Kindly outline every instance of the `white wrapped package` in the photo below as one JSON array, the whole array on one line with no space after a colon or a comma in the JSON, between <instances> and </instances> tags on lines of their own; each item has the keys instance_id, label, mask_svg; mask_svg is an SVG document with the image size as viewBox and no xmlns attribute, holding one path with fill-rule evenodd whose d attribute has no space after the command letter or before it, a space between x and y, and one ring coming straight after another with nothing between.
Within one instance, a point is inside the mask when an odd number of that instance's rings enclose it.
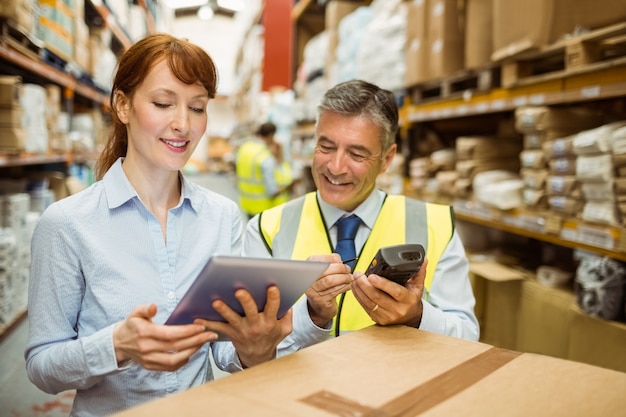
<instances>
[{"instance_id":1,"label":"white wrapped package","mask_svg":"<svg viewBox=\"0 0 626 417\"><path fill-rule=\"evenodd\" d=\"M611 225L619 225L619 217L616 203L613 201L604 202L596 201L587 201L584 206L581 217L585 221L601 223Z\"/></svg>"},{"instance_id":2,"label":"white wrapped package","mask_svg":"<svg viewBox=\"0 0 626 417\"><path fill-rule=\"evenodd\" d=\"M406 22L407 6L402 0L375 0L370 6L372 13L372 18L361 36L363 36L357 57L357 78L376 84L382 88L388 89L393 91L403 89L406 69L405 60L406 28Z\"/></svg>"},{"instance_id":3,"label":"white wrapped package","mask_svg":"<svg viewBox=\"0 0 626 417\"><path fill-rule=\"evenodd\" d=\"M626 125L613 131L611 140L612 144L612 150L613 154L626 154Z\"/></svg>"},{"instance_id":4,"label":"white wrapped package","mask_svg":"<svg viewBox=\"0 0 626 417\"><path fill-rule=\"evenodd\" d=\"M497 208L501 210L507 210L524 206L523 194L524 182L517 174L508 171L500 170L480 172L474 177L472 185L474 192L474 197L483 204Z\"/></svg>"},{"instance_id":5,"label":"white wrapped package","mask_svg":"<svg viewBox=\"0 0 626 417\"><path fill-rule=\"evenodd\" d=\"M605 182L583 182L581 185L582 192L585 200L589 201L593 200L599 202L615 202L614 180L610 180Z\"/></svg>"},{"instance_id":6,"label":"white wrapped package","mask_svg":"<svg viewBox=\"0 0 626 417\"><path fill-rule=\"evenodd\" d=\"M322 71L325 65L326 55L329 48L329 37L327 31L322 31L311 38L304 47L303 56L304 54L304 66L307 78L309 77L317 71Z\"/></svg>"},{"instance_id":7,"label":"white wrapped package","mask_svg":"<svg viewBox=\"0 0 626 417\"><path fill-rule=\"evenodd\" d=\"M338 42L335 54L337 63L337 82L348 81L357 78L357 60L358 52L361 47L364 32L372 17L372 12L370 7L366 6L362 6L346 16L340 21L338 29Z\"/></svg>"},{"instance_id":8,"label":"white wrapped package","mask_svg":"<svg viewBox=\"0 0 626 417\"><path fill-rule=\"evenodd\" d=\"M37 153L46 153L48 150L48 132L45 115L46 91L44 87L36 84L24 83L22 89L22 94L19 98L20 104L24 110L22 120L26 135L24 143L24 150L28 152Z\"/></svg>"},{"instance_id":9,"label":"white wrapped package","mask_svg":"<svg viewBox=\"0 0 626 417\"><path fill-rule=\"evenodd\" d=\"M602 154L598 155L581 155L576 158L576 176L581 181L599 182L603 181L607 181L614 177L613 173L614 169L611 154Z\"/></svg>"},{"instance_id":10,"label":"white wrapped package","mask_svg":"<svg viewBox=\"0 0 626 417\"><path fill-rule=\"evenodd\" d=\"M614 138L612 134L616 129L626 126L626 121L621 121L603 125L597 128L582 131L573 136L573 150L576 155L584 155L604 153L609 153L612 149L612 142Z\"/></svg>"}]
</instances>

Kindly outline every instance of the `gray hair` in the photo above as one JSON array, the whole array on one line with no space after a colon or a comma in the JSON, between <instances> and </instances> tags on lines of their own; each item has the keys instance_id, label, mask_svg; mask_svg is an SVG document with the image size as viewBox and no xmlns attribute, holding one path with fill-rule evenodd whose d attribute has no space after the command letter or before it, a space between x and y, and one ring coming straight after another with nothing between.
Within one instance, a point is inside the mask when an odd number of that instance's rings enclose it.
<instances>
[{"instance_id":1,"label":"gray hair","mask_svg":"<svg viewBox=\"0 0 626 417\"><path fill-rule=\"evenodd\" d=\"M317 108L317 124L321 115L327 111L347 116L364 117L368 119L380 128L381 143L383 152L387 150L394 144L398 130L398 107L394 94L373 84L360 80L352 80L337 84L326 92Z\"/></svg>"}]
</instances>

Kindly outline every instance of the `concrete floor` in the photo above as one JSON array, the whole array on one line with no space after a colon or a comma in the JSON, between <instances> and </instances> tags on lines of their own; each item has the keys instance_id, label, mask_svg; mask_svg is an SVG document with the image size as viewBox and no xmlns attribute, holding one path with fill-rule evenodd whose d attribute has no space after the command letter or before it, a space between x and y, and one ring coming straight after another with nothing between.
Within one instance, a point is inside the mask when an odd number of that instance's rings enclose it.
<instances>
[{"instance_id":1,"label":"concrete floor","mask_svg":"<svg viewBox=\"0 0 626 417\"><path fill-rule=\"evenodd\" d=\"M46 394L30 383L26 375L24 358L23 354L26 343L28 330L28 318L24 316L15 326L0 337L0 417L68 417L74 396L74 392L66 392L55 395ZM193 181L237 201L238 196L235 186L235 180L232 174L195 174L187 176ZM228 375L213 366L216 378Z\"/></svg>"}]
</instances>

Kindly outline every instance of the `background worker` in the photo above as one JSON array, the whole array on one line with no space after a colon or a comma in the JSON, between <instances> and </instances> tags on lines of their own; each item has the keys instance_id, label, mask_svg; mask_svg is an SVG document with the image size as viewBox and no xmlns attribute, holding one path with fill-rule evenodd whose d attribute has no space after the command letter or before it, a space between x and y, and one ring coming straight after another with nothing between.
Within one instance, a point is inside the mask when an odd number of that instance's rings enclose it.
<instances>
[{"instance_id":1,"label":"background worker","mask_svg":"<svg viewBox=\"0 0 626 417\"><path fill-rule=\"evenodd\" d=\"M293 184L293 179L289 165L283 160L282 147L275 139L276 125L270 121L260 125L255 136L242 144L237 151L235 163L238 188L241 208L250 218L264 210L275 206L288 200Z\"/></svg>"},{"instance_id":2,"label":"background worker","mask_svg":"<svg viewBox=\"0 0 626 417\"><path fill-rule=\"evenodd\" d=\"M421 329L472 340L478 340L479 329L474 310L475 300L468 276L469 264L460 238L455 229L452 209L448 206L421 202L401 195L389 195L376 188L376 177L387 169L396 152L395 140L398 129L398 110L394 94L367 82L355 80L339 84L327 91L318 107L316 127L316 145L312 163L312 174L317 190L280 206L265 211L248 222L243 250L245 256L324 260L333 262L322 277L316 281L294 308L294 331L278 346L285 352L293 351L327 338L334 321L335 332L356 330L375 323L382 325L403 324ZM379 248L404 243L419 243L425 247L427 261L416 276L403 286L373 274L366 277L363 273ZM352 215L356 215L353 252L359 257L356 263L344 266L337 252L339 224Z\"/></svg>"}]
</instances>

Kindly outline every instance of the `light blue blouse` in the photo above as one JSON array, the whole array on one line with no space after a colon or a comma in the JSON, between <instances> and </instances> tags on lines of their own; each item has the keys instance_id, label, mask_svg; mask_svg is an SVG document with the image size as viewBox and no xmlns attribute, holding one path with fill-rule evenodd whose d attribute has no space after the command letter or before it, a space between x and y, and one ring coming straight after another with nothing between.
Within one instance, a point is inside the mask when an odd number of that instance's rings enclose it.
<instances>
[{"instance_id":1,"label":"light blue blouse","mask_svg":"<svg viewBox=\"0 0 626 417\"><path fill-rule=\"evenodd\" d=\"M43 391L57 393L66 390L77 390L72 416L104 416L199 384L213 378L208 356L210 346L219 359L216 363L222 368L239 369L240 365L231 342L220 342L206 345L191 357L189 363L173 373L149 371L136 364L120 369L115 358L112 334L113 326L126 318L136 305L154 303L159 307L154 323L163 323L170 314L210 256L215 254L240 255L243 224L239 208L232 200L201 187L183 178L182 195L178 205L169 210L167 222L167 243L165 243L159 222L145 207L122 170L122 159L118 159L101 181L81 192L52 204L42 215L34 231L28 307L29 321L29 335L25 354L29 379Z\"/></svg>"}]
</instances>

